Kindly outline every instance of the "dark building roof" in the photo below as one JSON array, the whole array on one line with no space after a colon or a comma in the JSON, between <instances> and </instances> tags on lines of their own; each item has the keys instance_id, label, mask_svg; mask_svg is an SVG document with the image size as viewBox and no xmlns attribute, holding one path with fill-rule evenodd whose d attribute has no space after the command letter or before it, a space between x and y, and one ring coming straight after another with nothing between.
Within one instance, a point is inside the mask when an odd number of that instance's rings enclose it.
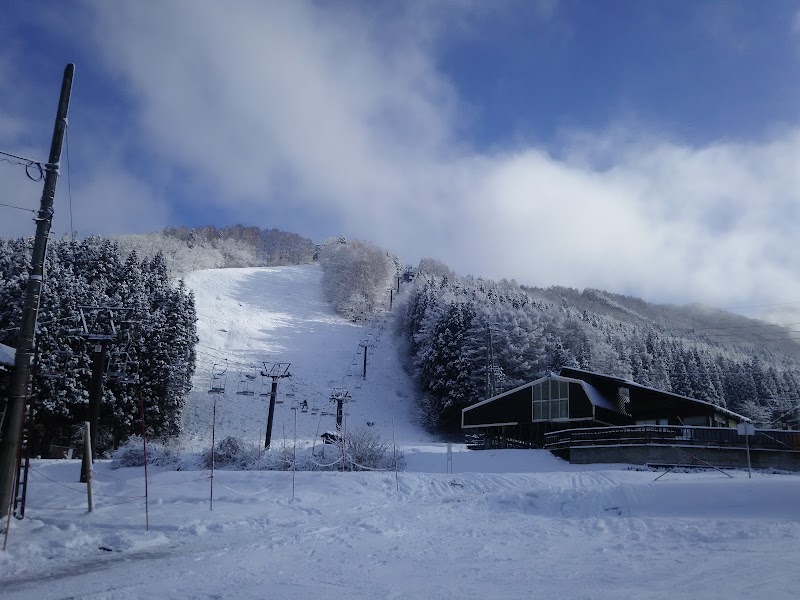
<instances>
[{"instance_id":1,"label":"dark building roof","mask_svg":"<svg viewBox=\"0 0 800 600\"><path fill-rule=\"evenodd\" d=\"M696 408L700 405L706 408L708 412L716 412L741 422L749 419L725 408L714 404L689 397L660 390L638 384L630 380L570 367L562 367L559 372L559 376L583 380L601 393L605 397L615 397L620 387L628 388L630 401L626 407L625 411L639 419L646 419L660 415L667 411L677 415L683 414Z\"/></svg>"}]
</instances>

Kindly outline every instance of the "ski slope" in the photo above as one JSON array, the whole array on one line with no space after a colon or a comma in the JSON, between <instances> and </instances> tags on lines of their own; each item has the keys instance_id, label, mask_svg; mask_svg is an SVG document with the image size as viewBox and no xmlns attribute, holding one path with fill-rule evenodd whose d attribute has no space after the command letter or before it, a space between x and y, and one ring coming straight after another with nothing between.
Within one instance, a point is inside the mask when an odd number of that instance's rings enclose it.
<instances>
[{"instance_id":1,"label":"ski slope","mask_svg":"<svg viewBox=\"0 0 800 600\"><path fill-rule=\"evenodd\" d=\"M345 427L366 427L368 422L385 439L391 439L393 431L398 441L430 441L431 437L416 425L412 382L402 368L392 338L390 313L381 313L365 324L355 324L336 315L322 295L320 266L316 265L284 267L206 270L193 273L186 278L186 285L195 293L199 338L197 370L184 414L184 436L186 445L205 448L210 445L213 405L216 399L216 438L232 436L263 443L266 425L271 379L260 376L265 364L288 363L291 377L280 379L272 435L273 446L294 438L297 412L297 436L303 445L310 444L324 432L335 428L335 404L329 400L333 389L347 389L351 400L345 408ZM212 369L218 372L227 365L224 395L209 394ZM258 374L250 388L246 373ZM367 349L366 378L364 374L363 354L365 345ZM252 396L236 393L250 389ZM302 411L303 400L307 403L307 412Z\"/></svg>"},{"instance_id":2,"label":"ski slope","mask_svg":"<svg viewBox=\"0 0 800 600\"><path fill-rule=\"evenodd\" d=\"M448 467L446 447L418 428L414 419L412 385L401 369L386 319L358 326L333 315L320 295L320 270L311 266L197 272L187 279L197 298L201 358L184 418L186 449L209 446L214 399L217 404L216 434L261 441L266 413L266 397L237 395L238 367L257 361L291 362L292 379L280 381L284 401L277 410L274 441L293 446L295 415L299 445L312 444L318 430L333 427L333 416L292 411L292 398L325 403L332 387L348 386L353 396L345 422L354 427L367 421L387 439L394 432L405 454L404 470L377 472L214 471L149 469L147 481L143 468L114 469L108 460L95 463L92 513L87 512L86 486L78 483L80 460L33 460L25 520L11 520L7 551L0 553L0 596L3 600L167 598L417 599L574 598L587 600L652 599L800 598L800 474L737 471L664 474L621 465L571 465L542 450L469 451L456 444ZM229 377L224 395L208 394L210 369L228 359ZM371 340L367 378L359 380L359 343Z\"/></svg>"}]
</instances>

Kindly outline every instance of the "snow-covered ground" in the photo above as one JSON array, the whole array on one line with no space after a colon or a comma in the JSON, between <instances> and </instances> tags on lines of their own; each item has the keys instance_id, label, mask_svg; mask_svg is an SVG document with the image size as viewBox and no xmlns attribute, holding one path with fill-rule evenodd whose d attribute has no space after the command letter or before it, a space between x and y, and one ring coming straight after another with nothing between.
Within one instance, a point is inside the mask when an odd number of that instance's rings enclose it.
<instances>
[{"instance_id":1,"label":"snow-covered ground","mask_svg":"<svg viewBox=\"0 0 800 600\"><path fill-rule=\"evenodd\" d=\"M323 404L331 387L348 386L354 396L347 422L372 421L374 429L391 438L392 424L405 453L405 469L399 472L215 472L212 509L210 472L149 470L149 531L145 530L145 481L142 467L112 470L106 460L95 464L94 512L86 513L85 486L78 484L79 461L33 461L26 519L12 522L6 552L0 552L0 596L4 598L561 598L800 598L800 475L732 471L733 479L719 472L670 473L656 481L659 473L615 465L573 466L537 449L472 452L455 445L449 474L446 448L414 425L410 383L400 368L384 322L359 327L332 316L320 296L316 266L199 272L188 281L198 294L200 338L208 360L292 362L295 399L303 393ZM218 427L222 434L260 439L266 414L265 398L235 395L238 377L229 379L227 393L218 399ZM200 366L186 416L186 446L202 448L209 440L211 404L206 366ZM274 438L292 444L294 423L290 395L281 407ZM356 388L360 364L352 365L360 341L376 340L366 379ZM298 414L298 438L308 445L319 427L308 412Z\"/></svg>"}]
</instances>

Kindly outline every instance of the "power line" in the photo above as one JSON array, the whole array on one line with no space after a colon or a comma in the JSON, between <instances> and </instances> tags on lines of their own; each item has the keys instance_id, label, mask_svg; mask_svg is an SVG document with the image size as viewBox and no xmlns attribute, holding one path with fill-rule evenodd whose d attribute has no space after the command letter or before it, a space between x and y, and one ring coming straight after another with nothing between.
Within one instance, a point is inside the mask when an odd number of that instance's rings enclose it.
<instances>
[{"instance_id":1,"label":"power line","mask_svg":"<svg viewBox=\"0 0 800 600\"><path fill-rule=\"evenodd\" d=\"M0 203L0 206L21 210L29 212L36 214L36 211L32 209L17 206L3 203Z\"/></svg>"},{"instance_id":2,"label":"power line","mask_svg":"<svg viewBox=\"0 0 800 600\"><path fill-rule=\"evenodd\" d=\"M38 182L44 178L44 170L43 166L40 162L6 152L0 151L0 155L8 158L0 158L1 161L16 165L25 166L26 174L31 181ZM33 177L30 172L30 168L34 166L37 168L37 177Z\"/></svg>"}]
</instances>

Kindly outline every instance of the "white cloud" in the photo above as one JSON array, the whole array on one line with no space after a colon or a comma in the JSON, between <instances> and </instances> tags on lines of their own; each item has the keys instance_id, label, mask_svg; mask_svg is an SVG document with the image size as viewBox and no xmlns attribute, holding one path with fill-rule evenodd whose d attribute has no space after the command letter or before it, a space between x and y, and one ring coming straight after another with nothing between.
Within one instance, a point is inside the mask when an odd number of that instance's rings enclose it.
<instances>
[{"instance_id":1,"label":"white cloud","mask_svg":"<svg viewBox=\"0 0 800 600\"><path fill-rule=\"evenodd\" d=\"M98 133L83 153L102 158L77 188L82 198L81 219L103 230L144 228L170 220L167 188L192 189L192 201L200 208L264 227L281 224L258 221L261 214L307 215L310 223L329 215L330 223L302 233L319 239L339 233L380 243L414 262L425 255L440 258L462 273L516 279L527 284L599 287L665 301L698 301L725 306L800 300L795 239L800 201L800 129L790 128L764 142L686 146L656 134L622 128L603 133L585 132L568 137L557 157L536 146L494 151L476 150L457 137L464 106L436 65L435 38L448 24L439 4L414 4L416 23L376 12L359 12L313 2L165 2L155 11L150 3L106 3L90 3L95 46L115 84L126 87L135 107L125 136L109 151ZM159 173L148 177L127 168L125 157L137 154Z\"/></svg>"}]
</instances>

